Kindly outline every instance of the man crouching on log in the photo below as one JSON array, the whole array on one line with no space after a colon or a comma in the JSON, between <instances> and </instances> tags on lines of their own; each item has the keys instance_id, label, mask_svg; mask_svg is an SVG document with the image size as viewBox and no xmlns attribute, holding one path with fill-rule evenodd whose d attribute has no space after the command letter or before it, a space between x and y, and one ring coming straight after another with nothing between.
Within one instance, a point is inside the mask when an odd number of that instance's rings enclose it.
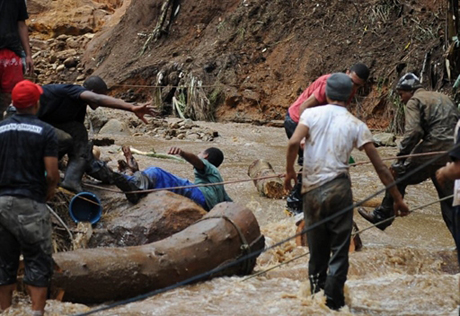
<instances>
[{"instance_id":1,"label":"man crouching on log","mask_svg":"<svg viewBox=\"0 0 460 316\"><path fill-rule=\"evenodd\" d=\"M224 155L220 149L213 147L207 149L197 155L184 151L177 147L172 147L167 154L178 155L194 166L195 184L186 179L181 178L158 167L149 167L141 171L137 171L131 176L118 173L114 173L113 177L115 185L120 189L125 192L154 189L166 189L176 187L182 187L170 191L184 196L191 199L207 211L211 210L216 204L226 201L231 203L232 200L225 191L223 184L213 184L224 182L218 169L224 159ZM146 193L126 193L127 199L132 203L136 204ZM133 160L129 147L124 147L123 150L129 166ZM197 187L196 184L212 184L210 185Z\"/></svg>"},{"instance_id":2,"label":"man crouching on log","mask_svg":"<svg viewBox=\"0 0 460 316\"><path fill-rule=\"evenodd\" d=\"M373 138L367 126L347 111L346 104L352 90L352 81L345 73L335 73L328 78L326 85L326 94L328 105L306 109L301 116L299 123L288 143L285 187L288 191L292 189L292 180L298 181L294 166L300 143L305 138L302 187L304 216L307 229L314 224L349 207L349 212L333 217L325 223L307 231L307 238L310 254L308 269L312 295L324 289L327 307L337 310L345 305L344 290L348 269L348 255L353 219L353 204L351 184L348 172L348 160L353 148L364 149L384 185L388 186L394 181L390 172L381 159L373 144ZM397 188L393 186L389 190L394 199L395 214L407 215L409 210Z\"/></svg>"}]
</instances>

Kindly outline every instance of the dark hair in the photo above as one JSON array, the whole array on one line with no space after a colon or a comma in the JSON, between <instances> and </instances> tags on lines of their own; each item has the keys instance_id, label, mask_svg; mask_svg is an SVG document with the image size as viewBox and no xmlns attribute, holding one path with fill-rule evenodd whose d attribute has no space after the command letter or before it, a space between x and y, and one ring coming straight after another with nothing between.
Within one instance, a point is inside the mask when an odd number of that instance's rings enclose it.
<instances>
[{"instance_id":1,"label":"dark hair","mask_svg":"<svg viewBox=\"0 0 460 316\"><path fill-rule=\"evenodd\" d=\"M207 160L216 167L218 168L221 164L223 162L224 158L223 152L219 149L214 147L210 147L204 151L205 152L203 153L208 155Z\"/></svg>"},{"instance_id":2,"label":"dark hair","mask_svg":"<svg viewBox=\"0 0 460 316\"><path fill-rule=\"evenodd\" d=\"M106 84L103 79L98 76L89 76L84 82L82 86L88 90L92 91L99 94L106 94L108 90L108 88Z\"/></svg>"},{"instance_id":3,"label":"dark hair","mask_svg":"<svg viewBox=\"0 0 460 316\"><path fill-rule=\"evenodd\" d=\"M369 76L370 72L369 68L365 65L362 63L357 63L350 68L350 72L354 72L359 78L363 80L367 80Z\"/></svg>"}]
</instances>

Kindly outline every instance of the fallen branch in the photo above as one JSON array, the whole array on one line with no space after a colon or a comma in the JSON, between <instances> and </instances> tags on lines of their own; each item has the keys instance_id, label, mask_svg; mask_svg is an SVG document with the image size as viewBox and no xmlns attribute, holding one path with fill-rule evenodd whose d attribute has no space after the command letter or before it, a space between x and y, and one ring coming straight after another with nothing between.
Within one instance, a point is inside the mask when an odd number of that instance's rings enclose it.
<instances>
[{"instance_id":1,"label":"fallen branch","mask_svg":"<svg viewBox=\"0 0 460 316\"><path fill-rule=\"evenodd\" d=\"M130 147L131 152L134 154L136 154L151 157L165 159L170 159L175 160L181 162L185 162L182 158L176 157L178 156L162 153L156 153L155 151L147 152L141 151L132 147Z\"/></svg>"}]
</instances>

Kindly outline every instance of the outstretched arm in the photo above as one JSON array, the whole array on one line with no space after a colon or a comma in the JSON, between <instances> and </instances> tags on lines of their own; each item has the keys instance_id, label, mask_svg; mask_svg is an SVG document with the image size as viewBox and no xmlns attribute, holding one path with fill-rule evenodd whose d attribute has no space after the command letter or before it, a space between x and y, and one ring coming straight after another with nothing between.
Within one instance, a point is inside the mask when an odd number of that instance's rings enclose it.
<instances>
[{"instance_id":1,"label":"outstretched arm","mask_svg":"<svg viewBox=\"0 0 460 316\"><path fill-rule=\"evenodd\" d=\"M382 183L387 186L393 183L394 179L390 172L388 168L383 162L380 157L373 143L369 142L362 146L374 167ZM395 215L400 216L405 216L409 214L409 209L403 200L401 193L397 189L396 185L395 185L388 189L394 200L394 205Z\"/></svg>"},{"instance_id":2,"label":"outstretched arm","mask_svg":"<svg viewBox=\"0 0 460 316\"><path fill-rule=\"evenodd\" d=\"M113 108L132 112L140 119L145 123L149 123L144 117L144 115L148 115L155 116L159 114L148 102L142 105L136 106L119 99L113 97L95 93L91 91L85 91L80 94L80 99L84 101L93 109L95 109L100 106L103 107Z\"/></svg>"},{"instance_id":3,"label":"outstretched arm","mask_svg":"<svg viewBox=\"0 0 460 316\"><path fill-rule=\"evenodd\" d=\"M184 159L192 165L195 169L200 170L204 170L205 166L202 160L196 155L192 153L184 151L178 147L171 147L168 152L168 154L174 155L178 155Z\"/></svg>"}]
</instances>

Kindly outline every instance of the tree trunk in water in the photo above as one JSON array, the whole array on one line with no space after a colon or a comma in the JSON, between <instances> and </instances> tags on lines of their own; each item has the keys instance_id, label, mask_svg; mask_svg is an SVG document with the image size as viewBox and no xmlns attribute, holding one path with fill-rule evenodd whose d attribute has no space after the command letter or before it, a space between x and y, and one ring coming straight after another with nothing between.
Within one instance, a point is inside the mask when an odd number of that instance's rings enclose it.
<instances>
[{"instance_id":1,"label":"tree trunk in water","mask_svg":"<svg viewBox=\"0 0 460 316\"><path fill-rule=\"evenodd\" d=\"M202 219L180 232L163 240L146 245L122 248L81 249L76 251L58 253L52 256L61 270L53 275L52 285L65 291L64 300L82 303L100 303L112 300L119 300L129 298L174 284L211 270L222 265L230 263L252 251L257 251L264 248L264 237L260 233L259 225L251 211L235 203L226 202L217 205ZM257 256L253 257L212 275L207 278L223 275L240 275L249 274L255 266Z\"/></svg>"},{"instance_id":2,"label":"tree trunk in water","mask_svg":"<svg viewBox=\"0 0 460 316\"><path fill-rule=\"evenodd\" d=\"M278 177L270 163L262 159L254 161L249 167L248 170L248 174L253 180L254 184L261 195L270 198L279 199L283 197L284 195L283 181ZM262 178L264 177L271 177L266 179L255 179L258 178Z\"/></svg>"}]
</instances>

